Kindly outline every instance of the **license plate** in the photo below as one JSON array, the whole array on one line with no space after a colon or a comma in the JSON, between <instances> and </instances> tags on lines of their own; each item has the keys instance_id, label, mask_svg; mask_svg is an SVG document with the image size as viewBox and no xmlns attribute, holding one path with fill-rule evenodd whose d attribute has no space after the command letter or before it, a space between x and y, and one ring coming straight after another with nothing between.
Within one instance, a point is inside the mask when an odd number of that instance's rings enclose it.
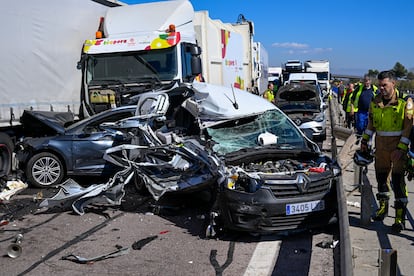
<instances>
[{"instance_id":1,"label":"license plate","mask_svg":"<svg viewBox=\"0 0 414 276\"><path fill-rule=\"evenodd\" d=\"M324 200L316 200L318 201L302 202L303 203L287 204L286 207L286 215L292 215L306 213L324 210L325 208Z\"/></svg>"}]
</instances>

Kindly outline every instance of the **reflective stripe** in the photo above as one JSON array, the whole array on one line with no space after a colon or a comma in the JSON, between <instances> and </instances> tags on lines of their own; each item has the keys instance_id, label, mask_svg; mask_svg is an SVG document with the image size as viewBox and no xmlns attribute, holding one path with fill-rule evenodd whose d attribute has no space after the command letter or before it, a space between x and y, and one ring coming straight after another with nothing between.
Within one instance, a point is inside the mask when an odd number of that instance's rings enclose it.
<instances>
[{"instance_id":1,"label":"reflective stripe","mask_svg":"<svg viewBox=\"0 0 414 276\"><path fill-rule=\"evenodd\" d=\"M408 203L408 198L396 198L395 201L399 201L403 203Z\"/></svg>"},{"instance_id":2,"label":"reflective stripe","mask_svg":"<svg viewBox=\"0 0 414 276\"><path fill-rule=\"evenodd\" d=\"M408 145L409 143L410 145L410 139L405 137L401 137L400 139L400 143L401 142Z\"/></svg>"},{"instance_id":3,"label":"reflective stripe","mask_svg":"<svg viewBox=\"0 0 414 276\"><path fill-rule=\"evenodd\" d=\"M407 151L408 149L408 145L407 145L403 143L399 142L397 146L397 148L402 150Z\"/></svg>"},{"instance_id":4,"label":"reflective stripe","mask_svg":"<svg viewBox=\"0 0 414 276\"><path fill-rule=\"evenodd\" d=\"M369 135L367 136L372 136L374 132L371 130L365 129L365 134Z\"/></svg>"},{"instance_id":5,"label":"reflective stripe","mask_svg":"<svg viewBox=\"0 0 414 276\"><path fill-rule=\"evenodd\" d=\"M400 136L402 133L402 131L378 131L376 132L378 136Z\"/></svg>"}]
</instances>

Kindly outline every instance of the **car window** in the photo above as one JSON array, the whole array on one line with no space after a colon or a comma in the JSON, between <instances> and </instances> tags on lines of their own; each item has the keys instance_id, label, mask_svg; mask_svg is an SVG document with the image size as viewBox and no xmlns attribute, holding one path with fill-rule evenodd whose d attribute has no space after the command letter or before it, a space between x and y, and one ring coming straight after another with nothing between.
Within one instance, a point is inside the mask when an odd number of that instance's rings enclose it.
<instances>
[{"instance_id":1,"label":"car window","mask_svg":"<svg viewBox=\"0 0 414 276\"><path fill-rule=\"evenodd\" d=\"M134 111L130 110L126 110L121 112L109 114L108 115L97 120L95 120L91 122L84 127L84 132L87 133L94 133L99 132L104 130L99 126L103 123L109 123L114 122L130 117L134 116Z\"/></svg>"}]
</instances>

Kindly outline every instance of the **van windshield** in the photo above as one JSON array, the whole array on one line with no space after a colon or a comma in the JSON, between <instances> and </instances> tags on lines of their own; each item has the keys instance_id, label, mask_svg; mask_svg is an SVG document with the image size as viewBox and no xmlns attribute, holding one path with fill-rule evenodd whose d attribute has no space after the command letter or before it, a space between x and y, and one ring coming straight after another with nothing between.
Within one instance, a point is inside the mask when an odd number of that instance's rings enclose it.
<instances>
[{"instance_id":1,"label":"van windshield","mask_svg":"<svg viewBox=\"0 0 414 276\"><path fill-rule=\"evenodd\" d=\"M226 122L207 129L207 131L211 139L216 143L213 147L214 151L222 155L244 149L251 149L260 146L258 138L260 134L267 133L277 136L277 141L276 145L287 147L291 149L304 149L306 144L303 136L295 125L288 118L282 111L276 109L267 111L261 114Z\"/></svg>"}]
</instances>

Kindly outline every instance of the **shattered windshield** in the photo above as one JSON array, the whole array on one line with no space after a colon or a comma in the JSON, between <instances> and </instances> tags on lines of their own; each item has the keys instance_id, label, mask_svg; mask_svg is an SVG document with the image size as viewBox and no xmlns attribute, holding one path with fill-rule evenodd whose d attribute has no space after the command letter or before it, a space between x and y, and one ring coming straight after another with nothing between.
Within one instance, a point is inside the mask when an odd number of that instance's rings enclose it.
<instances>
[{"instance_id":1,"label":"shattered windshield","mask_svg":"<svg viewBox=\"0 0 414 276\"><path fill-rule=\"evenodd\" d=\"M208 134L216 144L213 147L214 151L222 155L243 149L252 148L260 146L260 142L259 135L267 134L271 136L275 143L271 145L283 149L304 149L306 144L303 136L301 133L288 118L285 114L276 109L267 111L259 115L252 116L227 122L207 129Z\"/></svg>"},{"instance_id":2,"label":"shattered windshield","mask_svg":"<svg viewBox=\"0 0 414 276\"><path fill-rule=\"evenodd\" d=\"M123 84L133 82L151 81L152 80L170 81L174 79L178 72L176 58L176 46L164 49L147 51L115 53L93 55L89 56L87 63L87 83L90 85L106 83Z\"/></svg>"}]
</instances>

